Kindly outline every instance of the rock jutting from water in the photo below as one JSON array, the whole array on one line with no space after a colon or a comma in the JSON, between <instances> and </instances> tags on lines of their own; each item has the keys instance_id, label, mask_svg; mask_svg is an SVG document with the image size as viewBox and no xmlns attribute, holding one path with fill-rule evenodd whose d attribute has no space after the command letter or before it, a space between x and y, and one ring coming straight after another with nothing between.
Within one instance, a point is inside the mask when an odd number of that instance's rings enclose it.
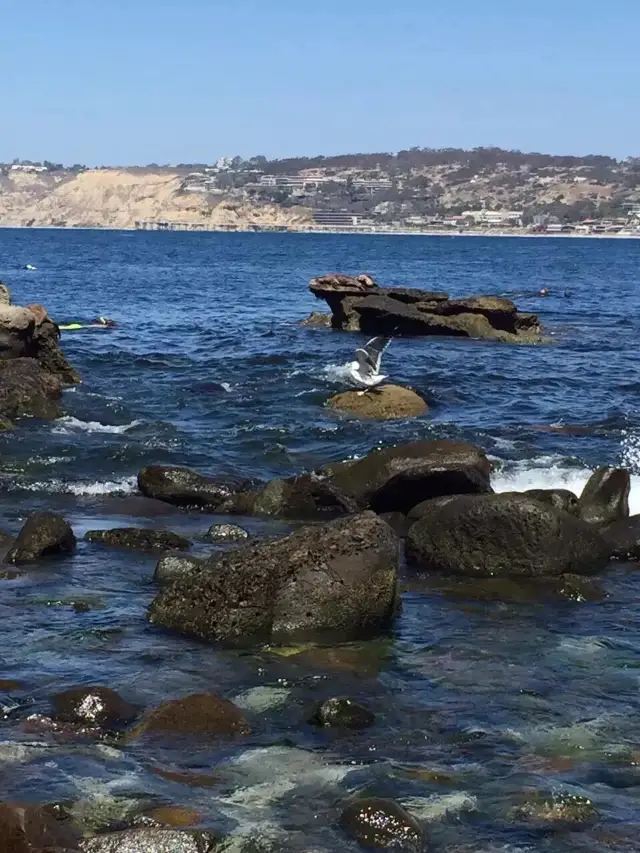
<instances>
[{"instance_id":1,"label":"rock jutting from water","mask_svg":"<svg viewBox=\"0 0 640 853\"><path fill-rule=\"evenodd\" d=\"M256 643L289 644L304 641L349 641L367 638L385 630L391 623L397 610L397 576L399 560L399 541L392 529L372 512L365 512L324 524L304 527L287 536L247 544L213 557L200 567L196 566L184 576L162 587L150 606L148 619L157 626L227 645L250 645Z\"/></svg>"},{"instance_id":2,"label":"rock jutting from water","mask_svg":"<svg viewBox=\"0 0 640 853\"><path fill-rule=\"evenodd\" d=\"M59 403L64 385L77 384L81 379L64 357L59 345L60 333L58 326L50 319L45 308L36 304L23 307L10 304L10 296L5 284L0 301L0 418L5 427L11 427L14 420L23 416L52 419L60 415Z\"/></svg>"},{"instance_id":3,"label":"rock jutting from water","mask_svg":"<svg viewBox=\"0 0 640 853\"><path fill-rule=\"evenodd\" d=\"M76 539L72 529L62 516L49 512L34 512L28 518L6 557L6 562L18 564L34 562L43 557L57 556L71 553L75 549Z\"/></svg>"},{"instance_id":4,"label":"rock jutting from water","mask_svg":"<svg viewBox=\"0 0 640 853\"><path fill-rule=\"evenodd\" d=\"M187 539L171 531L146 528L116 528L100 530L90 530L85 535L85 539L94 543L98 543L114 548L152 553L167 551L184 551L189 549L192 543Z\"/></svg>"},{"instance_id":5,"label":"rock jutting from water","mask_svg":"<svg viewBox=\"0 0 640 853\"><path fill-rule=\"evenodd\" d=\"M404 419L418 416L427 412L429 407L425 400L411 389L396 385L387 384L365 393L351 390L339 393L328 399L325 405L329 408L346 412L363 418L379 420Z\"/></svg>"},{"instance_id":6,"label":"rock jutting from water","mask_svg":"<svg viewBox=\"0 0 640 853\"><path fill-rule=\"evenodd\" d=\"M591 476L585 486L579 498L579 512L582 519L596 525L604 526L625 518L629 517L629 498L631 482L629 472L619 468L598 468Z\"/></svg>"},{"instance_id":7,"label":"rock jutting from water","mask_svg":"<svg viewBox=\"0 0 640 853\"><path fill-rule=\"evenodd\" d=\"M541 326L536 314L518 312L512 300L495 296L473 296L461 299L450 299L447 293L426 291L412 288L378 286L370 277L354 277L342 274L329 274L313 278L308 287L316 298L325 300L332 312L331 327L347 331L358 331L373 335L406 335L410 336L431 335L489 339L506 342L539 343L544 340Z\"/></svg>"}]
</instances>

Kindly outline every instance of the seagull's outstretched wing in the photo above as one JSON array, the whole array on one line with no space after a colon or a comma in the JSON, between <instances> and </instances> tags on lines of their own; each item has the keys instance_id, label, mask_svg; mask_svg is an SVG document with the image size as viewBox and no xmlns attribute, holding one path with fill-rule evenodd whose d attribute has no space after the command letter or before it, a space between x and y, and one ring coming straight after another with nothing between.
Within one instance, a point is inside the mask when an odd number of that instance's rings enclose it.
<instances>
[{"instance_id":1,"label":"seagull's outstretched wing","mask_svg":"<svg viewBox=\"0 0 640 853\"><path fill-rule=\"evenodd\" d=\"M356 350L355 355L359 365L359 372L366 376L378 374L380 369L382 355L388 346L392 338L383 336L376 336L367 342L365 346Z\"/></svg>"}]
</instances>

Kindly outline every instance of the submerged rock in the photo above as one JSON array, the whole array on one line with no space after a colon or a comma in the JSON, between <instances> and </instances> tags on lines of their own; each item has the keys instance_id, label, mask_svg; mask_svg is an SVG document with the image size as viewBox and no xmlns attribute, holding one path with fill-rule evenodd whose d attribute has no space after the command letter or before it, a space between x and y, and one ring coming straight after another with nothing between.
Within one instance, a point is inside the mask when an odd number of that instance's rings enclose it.
<instances>
[{"instance_id":1,"label":"submerged rock","mask_svg":"<svg viewBox=\"0 0 640 853\"><path fill-rule=\"evenodd\" d=\"M153 553L160 551L187 550L191 547L192 543L186 538L167 530L131 527L133 528L114 528L106 530L90 530L85 535L85 539L95 543L99 543L116 548Z\"/></svg>"},{"instance_id":2,"label":"submerged rock","mask_svg":"<svg viewBox=\"0 0 640 853\"><path fill-rule=\"evenodd\" d=\"M634 515L627 518L620 519L607 526L601 531L610 548L612 559L627 561L640 561L640 515Z\"/></svg>"},{"instance_id":3,"label":"submerged rock","mask_svg":"<svg viewBox=\"0 0 640 853\"><path fill-rule=\"evenodd\" d=\"M141 470L138 475L138 488L144 496L157 499L178 506L214 510L251 484L245 480L214 478L205 476L186 468L171 466L150 466Z\"/></svg>"},{"instance_id":4,"label":"submerged rock","mask_svg":"<svg viewBox=\"0 0 640 853\"><path fill-rule=\"evenodd\" d=\"M361 506L373 508L377 513L400 512L406 514L419 503L430 498L446 495L469 493L475 494L492 491L489 481L491 465L484 451L466 442L447 440L423 440L372 451L362 459L332 464L324 467L320 473Z\"/></svg>"},{"instance_id":5,"label":"submerged rock","mask_svg":"<svg viewBox=\"0 0 640 853\"><path fill-rule=\"evenodd\" d=\"M374 714L366 708L350 699L334 697L318 703L311 713L309 721L312 725L333 728L362 729L372 726L376 720Z\"/></svg>"},{"instance_id":6,"label":"submerged rock","mask_svg":"<svg viewBox=\"0 0 640 853\"><path fill-rule=\"evenodd\" d=\"M69 822L56 819L55 814L45 806L0 803L0 852L5 853L44 853L44 851L76 851L80 849L79 845L80 835Z\"/></svg>"},{"instance_id":7,"label":"submerged rock","mask_svg":"<svg viewBox=\"0 0 640 853\"><path fill-rule=\"evenodd\" d=\"M165 702L152 711L131 733L131 739L153 736L173 737L180 736L205 736L209 737L243 735L250 733L251 729L242 711L232 702L214 694L192 694L183 698Z\"/></svg>"},{"instance_id":8,"label":"submerged rock","mask_svg":"<svg viewBox=\"0 0 640 853\"><path fill-rule=\"evenodd\" d=\"M345 832L365 847L398 851L406 851L406 853L421 853L426 849L427 840L423 829L419 821L393 800L380 798L368 798L353 802L345 808L340 819L340 823Z\"/></svg>"},{"instance_id":9,"label":"submerged rock","mask_svg":"<svg viewBox=\"0 0 640 853\"><path fill-rule=\"evenodd\" d=\"M630 476L627 470L616 468L599 468L592 475L585 486L579 500L581 518L589 523L603 526L629 516L629 510Z\"/></svg>"},{"instance_id":10,"label":"submerged rock","mask_svg":"<svg viewBox=\"0 0 640 853\"><path fill-rule=\"evenodd\" d=\"M348 412L363 418L384 420L409 418L418 416L428 411L428 404L412 389L390 384L381 386L363 394L357 391L350 390L335 395L327 400L326 405L329 408Z\"/></svg>"},{"instance_id":11,"label":"submerged rock","mask_svg":"<svg viewBox=\"0 0 640 853\"><path fill-rule=\"evenodd\" d=\"M76 539L71 528L62 516L55 513L45 512L35 512L30 515L21 530L13 546L9 551L5 560L10 563L26 563L35 561L42 557L62 555L71 553L75 549Z\"/></svg>"},{"instance_id":12,"label":"submerged rock","mask_svg":"<svg viewBox=\"0 0 640 853\"><path fill-rule=\"evenodd\" d=\"M113 729L121 728L135 718L138 712L137 708L121 698L117 692L109 688L101 686L79 686L64 691L54 695L51 699L54 720L68 723L97 725L102 728Z\"/></svg>"},{"instance_id":13,"label":"submerged rock","mask_svg":"<svg viewBox=\"0 0 640 853\"><path fill-rule=\"evenodd\" d=\"M237 525L231 524L217 524L210 527L206 535L207 539L216 543L241 541L249 538L249 533L243 528Z\"/></svg>"},{"instance_id":14,"label":"submerged rock","mask_svg":"<svg viewBox=\"0 0 640 853\"><path fill-rule=\"evenodd\" d=\"M461 496L446 500L435 500L431 508L425 507L422 516L409 530L406 549L408 565L419 571L476 577L549 577L568 574L591 575L605 568L610 557L608 545L594 527L566 513L522 495L491 495Z\"/></svg>"},{"instance_id":15,"label":"submerged rock","mask_svg":"<svg viewBox=\"0 0 640 853\"><path fill-rule=\"evenodd\" d=\"M288 643L305 640L330 640L347 641L372 635L390 624L396 609L399 541L389 526L372 513L367 512L321 525L307 526L288 536L251 543L216 556L195 572L161 589L149 608L149 620L156 625L225 644L247 644L253 642Z\"/></svg>"},{"instance_id":16,"label":"submerged rock","mask_svg":"<svg viewBox=\"0 0 640 853\"><path fill-rule=\"evenodd\" d=\"M549 794L535 793L529 797L523 796L523 802L515 807L510 814L510 820L521 821L539 828L555 828L559 824L582 826L597 822L599 818L599 813L590 799L577 795L565 793L557 793Z\"/></svg>"},{"instance_id":17,"label":"submerged rock","mask_svg":"<svg viewBox=\"0 0 640 853\"><path fill-rule=\"evenodd\" d=\"M102 834L82 841L82 850L86 853L212 853L217 843L217 838L211 832L155 828L135 828L123 831Z\"/></svg>"},{"instance_id":18,"label":"submerged rock","mask_svg":"<svg viewBox=\"0 0 640 853\"><path fill-rule=\"evenodd\" d=\"M331 328L331 315L326 313L313 311L310 315L300 322L300 326L316 328Z\"/></svg>"},{"instance_id":19,"label":"submerged rock","mask_svg":"<svg viewBox=\"0 0 640 853\"><path fill-rule=\"evenodd\" d=\"M536 343L542 341L542 330L536 315L519 313L511 300L494 296L480 296L449 300L448 294L409 288L366 286L353 277L337 274L312 278L309 288L316 297L325 300L332 312L331 323L333 327L348 331L359 331L371 334L430 335L483 338L507 342L525 342Z\"/></svg>"}]
</instances>

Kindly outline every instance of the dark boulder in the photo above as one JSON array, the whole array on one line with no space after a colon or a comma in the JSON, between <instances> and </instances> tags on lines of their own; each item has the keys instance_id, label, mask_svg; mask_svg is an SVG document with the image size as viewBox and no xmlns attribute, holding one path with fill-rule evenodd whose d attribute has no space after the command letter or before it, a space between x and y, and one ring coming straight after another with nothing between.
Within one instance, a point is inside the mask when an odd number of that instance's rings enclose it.
<instances>
[{"instance_id":1,"label":"dark boulder","mask_svg":"<svg viewBox=\"0 0 640 853\"><path fill-rule=\"evenodd\" d=\"M57 819L53 810L43 806L0 803L0 853L47 853L57 851L79 851L80 834L69 821Z\"/></svg>"},{"instance_id":2,"label":"dark boulder","mask_svg":"<svg viewBox=\"0 0 640 853\"><path fill-rule=\"evenodd\" d=\"M421 853L426 849L427 841L425 833L419 821L393 800L378 798L359 799L346 807L341 815L340 823L344 831L364 847L397 851L401 853Z\"/></svg>"},{"instance_id":3,"label":"dark boulder","mask_svg":"<svg viewBox=\"0 0 640 853\"><path fill-rule=\"evenodd\" d=\"M355 512L359 509L357 502L344 493L332 483L314 474L307 473L284 479L274 479L259 489L239 494L221 506L220 510L241 514L252 514L304 520L329 519Z\"/></svg>"},{"instance_id":4,"label":"dark boulder","mask_svg":"<svg viewBox=\"0 0 640 853\"><path fill-rule=\"evenodd\" d=\"M76 539L71 528L61 515L49 512L35 512L30 515L21 530L13 546L6 555L6 562L15 564L33 562L42 557L70 554L75 549Z\"/></svg>"},{"instance_id":5,"label":"dark boulder","mask_svg":"<svg viewBox=\"0 0 640 853\"><path fill-rule=\"evenodd\" d=\"M531 489L522 493L531 498L540 502L549 504L557 509L565 511L574 516L579 516L580 512L578 497L574 493L569 490L563 489Z\"/></svg>"},{"instance_id":6,"label":"dark boulder","mask_svg":"<svg viewBox=\"0 0 640 853\"><path fill-rule=\"evenodd\" d=\"M326 313L313 311L309 316L300 322L300 326L315 328L331 328L331 315Z\"/></svg>"},{"instance_id":7,"label":"dark boulder","mask_svg":"<svg viewBox=\"0 0 640 853\"><path fill-rule=\"evenodd\" d=\"M470 493L475 494L491 491L489 480L491 465L484 451L466 442L447 440L424 440L373 451L360 460L332 464L322 469L321 473L343 492L364 507L369 507L380 513L398 511L406 514L415 506L425 500L445 495Z\"/></svg>"},{"instance_id":8,"label":"dark boulder","mask_svg":"<svg viewBox=\"0 0 640 853\"><path fill-rule=\"evenodd\" d=\"M311 713L309 721L314 726L333 728L362 729L372 726L376 720L374 714L366 708L350 699L334 697L318 703Z\"/></svg>"},{"instance_id":9,"label":"dark boulder","mask_svg":"<svg viewBox=\"0 0 640 853\"><path fill-rule=\"evenodd\" d=\"M406 550L408 564L418 571L477 577L549 577L567 574L592 575L606 567L610 554L608 545L596 529L575 517L522 495L499 495L458 496L447 501L433 501L432 509L426 508L421 517L411 528L407 537Z\"/></svg>"},{"instance_id":10,"label":"dark boulder","mask_svg":"<svg viewBox=\"0 0 640 853\"><path fill-rule=\"evenodd\" d=\"M193 573L162 588L152 603L149 612L150 621L159 626L229 645L256 642L284 643L301 640L355 640L371 635L387 627L395 614L399 541L389 526L372 513L364 513L324 524L304 527L289 536L249 543L218 555Z\"/></svg>"},{"instance_id":11,"label":"dark boulder","mask_svg":"<svg viewBox=\"0 0 640 853\"><path fill-rule=\"evenodd\" d=\"M118 832L104 833L82 841L82 850L86 853L212 853L217 843L217 838L210 832L195 830L181 830L150 827L129 829Z\"/></svg>"},{"instance_id":12,"label":"dark boulder","mask_svg":"<svg viewBox=\"0 0 640 853\"><path fill-rule=\"evenodd\" d=\"M93 530L86 533L85 538L89 541L116 548L153 553L168 551L174 551L188 550L192 543L187 539L170 531L146 528L134 528L116 528L105 530Z\"/></svg>"},{"instance_id":13,"label":"dark boulder","mask_svg":"<svg viewBox=\"0 0 640 853\"><path fill-rule=\"evenodd\" d=\"M629 506L628 501L630 490L630 476L627 470L616 468L599 468L592 475L585 486L579 500L580 508L580 517L589 523L603 526L629 516Z\"/></svg>"},{"instance_id":14,"label":"dark boulder","mask_svg":"<svg viewBox=\"0 0 640 853\"><path fill-rule=\"evenodd\" d=\"M170 553L162 556L156 567L154 575L154 581L161 585L168 584L180 579L187 579L192 576L206 565L206 560L188 555Z\"/></svg>"},{"instance_id":15,"label":"dark boulder","mask_svg":"<svg viewBox=\"0 0 640 853\"><path fill-rule=\"evenodd\" d=\"M4 359L0 358L0 415L9 422L17 418L26 416L49 420L59 417L61 413L60 404L62 393L62 383L59 377L42 369L35 359L22 358Z\"/></svg>"},{"instance_id":16,"label":"dark boulder","mask_svg":"<svg viewBox=\"0 0 640 853\"><path fill-rule=\"evenodd\" d=\"M215 510L228 501L238 492L250 487L250 481L227 478L213 478L205 476L186 468L171 466L150 466L141 470L138 475L138 488L144 496L157 499L178 506Z\"/></svg>"},{"instance_id":17,"label":"dark boulder","mask_svg":"<svg viewBox=\"0 0 640 853\"><path fill-rule=\"evenodd\" d=\"M243 528L237 525L231 524L217 524L210 527L206 535L207 539L215 543L233 542L245 540L249 538L249 533Z\"/></svg>"},{"instance_id":18,"label":"dark boulder","mask_svg":"<svg viewBox=\"0 0 640 853\"><path fill-rule=\"evenodd\" d=\"M625 561L640 561L640 515L634 515L627 518L619 519L603 529L602 534L610 548L612 558Z\"/></svg>"},{"instance_id":19,"label":"dark boulder","mask_svg":"<svg viewBox=\"0 0 640 853\"><path fill-rule=\"evenodd\" d=\"M138 712L137 708L121 698L117 692L109 688L101 686L78 686L54 695L51 699L52 715L54 720L61 722L83 725L91 725L110 730L121 728L135 718Z\"/></svg>"},{"instance_id":20,"label":"dark boulder","mask_svg":"<svg viewBox=\"0 0 640 853\"><path fill-rule=\"evenodd\" d=\"M217 737L222 736L245 735L252 731L241 709L228 700L214 694L205 693L192 695L163 703L152 711L148 715L131 733L131 739L156 736L167 738L175 738L181 736Z\"/></svg>"}]
</instances>

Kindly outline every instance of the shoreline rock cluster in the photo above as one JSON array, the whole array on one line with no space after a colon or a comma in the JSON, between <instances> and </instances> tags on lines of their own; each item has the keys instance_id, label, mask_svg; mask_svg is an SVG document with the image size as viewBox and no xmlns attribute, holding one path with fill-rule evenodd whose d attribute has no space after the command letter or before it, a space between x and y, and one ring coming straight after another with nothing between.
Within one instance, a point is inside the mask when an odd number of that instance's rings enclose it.
<instances>
[{"instance_id":1,"label":"shoreline rock cluster","mask_svg":"<svg viewBox=\"0 0 640 853\"><path fill-rule=\"evenodd\" d=\"M319 276L312 279L308 287L315 297L326 301L332 313L329 319L316 311L302 323L314 327L330 326L335 329L378 335L424 336L428 335L483 339L514 343L541 343L546 340L538 317L532 313L519 312L511 300L496 296L472 296L460 299L450 299L448 293L427 291L413 288L379 286L369 275L353 276L337 273Z\"/></svg>"},{"instance_id":2,"label":"shoreline rock cluster","mask_svg":"<svg viewBox=\"0 0 640 853\"><path fill-rule=\"evenodd\" d=\"M60 333L58 326L51 320L45 308L38 304L23 306L12 305L8 287L0 282L0 428L13 429L15 419L23 416L54 419L60 415L59 403L64 386L78 384L80 377L67 361L59 345Z\"/></svg>"}]
</instances>

